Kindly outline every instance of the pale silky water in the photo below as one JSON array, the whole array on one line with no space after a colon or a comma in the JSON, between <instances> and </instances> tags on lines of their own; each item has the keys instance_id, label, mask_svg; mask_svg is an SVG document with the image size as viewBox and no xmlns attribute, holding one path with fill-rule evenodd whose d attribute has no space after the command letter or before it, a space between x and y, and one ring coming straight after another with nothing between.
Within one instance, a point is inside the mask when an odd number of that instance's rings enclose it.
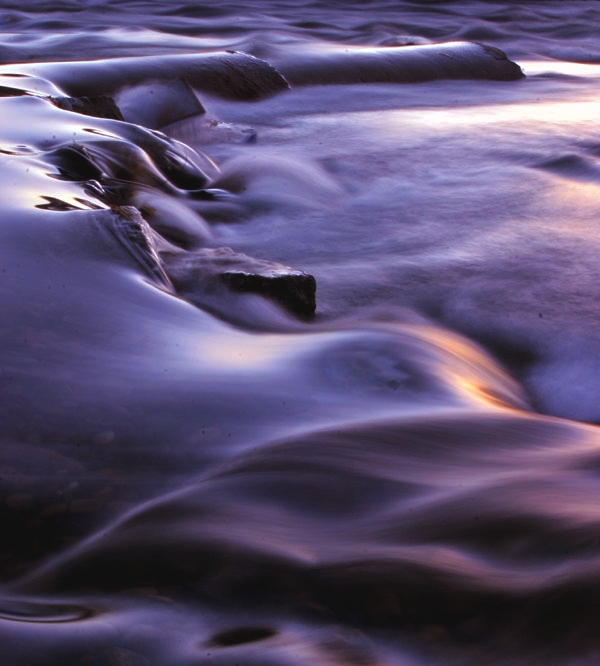
<instances>
[{"instance_id":1,"label":"pale silky water","mask_svg":"<svg viewBox=\"0 0 600 666\"><path fill-rule=\"evenodd\" d=\"M0 519L0 665L5 666L363 665L594 664L600 663L600 399L600 128L600 9L595 3L393 2L72 2L4 2L0 11L0 207L0 390ZM156 80L169 57L231 51L247 53L291 72L297 59L337 50L382 49L460 40L477 41L502 49L526 74L516 81L440 80L420 83L358 82L297 85L252 99L230 99L220 90L196 92L206 114L185 111L195 100L181 76L159 105ZM174 291L158 266L122 235L122 204L135 205L160 234L191 252L221 247L306 271L317 279L317 311L313 319L297 319L259 296L208 288L195 299ZM208 195L185 196L158 173L152 151L166 146L207 173ZM54 105L49 97L113 94L133 124L76 114ZM73 152L108 171L77 178L65 172L64 159ZM134 81L121 80L124 57L141 57ZM77 70L75 63L97 60L96 70ZM138 129L152 122L165 136Z\"/></svg>"}]
</instances>

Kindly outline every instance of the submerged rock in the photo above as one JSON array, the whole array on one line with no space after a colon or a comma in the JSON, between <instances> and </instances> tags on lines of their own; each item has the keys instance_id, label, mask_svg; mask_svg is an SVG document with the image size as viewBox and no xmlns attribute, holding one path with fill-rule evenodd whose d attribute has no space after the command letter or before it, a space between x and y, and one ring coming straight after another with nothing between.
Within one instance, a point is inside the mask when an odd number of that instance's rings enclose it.
<instances>
[{"instance_id":1,"label":"submerged rock","mask_svg":"<svg viewBox=\"0 0 600 666\"><path fill-rule=\"evenodd\" d=\"M47 159L57 167L61 178L68 180L79 181L100 180L103 175L102 169L95 163L94 159L85 146L72 144L61 146L47 153Z\"/></svg>"},{"instance_id":2,"label":"submerged rock","mask_svg":"<svg viewBox=\"0 0 600 666\"><path fill-rule=\"evenodd\" d=\"M165 252L160 254L166 271L177 292L198 305L204 305L204 294L224 286L234 292L260 295L274 302L288 311L302 318L308 318L314 315L316 308L316 281L314 276L288 266L239 254L226 247L220 248L204 248L194 252Z\"/></svg>"},{"instance_id":3,"label":"submerged rock","mask_svg":"<svg viewBox=\"0 0 600 666\"><path fill-rule=\"evenodd\" d=\"M174 139L170 139L163 134L129 123L125 123L119 127L119 136L141 148L175 188L186 190L196 190L201 189L217 178L220 172L219 168L209 156L200 150L194 149Z\"/></svg>"},{"instance_id":4,"label":"submerged rock","mask_svg":"<svg viewBox=\"0 0 600 666\"><path fill-rule=\"evenodd\" d=\"M97 181L105 186L105 193L112 192L113 197L100 197L104 202L121 204L130 202L132 192L141 186L147 186L176 195L179 190L199 191L220 174L219 168L206 154L196 151L177 141L155 135L143 128L123 123L121 138L95 138L85 143L70 142L46 152L47 159L58 168L60 178L75 181Z\"/></svg>"},{"instance_id":5,"label":"submerged rock","mask_svg":"<svg viewBox=\"0 0 600 666\"><path fill-rule=\"evenodd\" d=\"M144 270L154 283L168 291L172 291L171 283L164 270L155 245L151 228L137 209L131 206L115 206L111 215L105 218L106 227L110 232Z\"/></svg>"},{"instance_id":6,"label":"submerged rock","mask_svg":"<svg viewBox=\"0 0 600 666\"><path fill-rule=\"evenodd\" d=\"M66 96L62 97L52 97L51 99L54 104L61 109L93 117L124 121L122 114L114 99L106 95L97 95L95 96L71 97Z\"/></svg>"},{"instance_id":7,"label":"submerged rock","mask_svg":"<svg viewBox=\"0 0 600 666\"><path fill-rule=\"evenodd\" d=\"M162 193L151 188L141 188L134 195L132 201L135 207L139 209L144 218L157 233L164 239L182 248L189 249L205 245L212 237L212 230L205 220L197 213L182 202L171 196Z\"/></svg>"}]
</instances>

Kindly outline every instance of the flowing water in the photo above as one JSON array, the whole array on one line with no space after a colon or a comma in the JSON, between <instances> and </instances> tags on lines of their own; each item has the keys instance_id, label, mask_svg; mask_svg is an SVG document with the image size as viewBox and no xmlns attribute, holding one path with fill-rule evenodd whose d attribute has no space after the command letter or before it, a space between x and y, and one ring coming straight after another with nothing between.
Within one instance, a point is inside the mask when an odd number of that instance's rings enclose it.
<instances>
[{"instance_id":1,"label":"flowing water","mask_svg":"<svg viewBox=\"0 0 600 666\"><path fill-rule=\"evenodd\" d=\"M5 666L188 666L204 664L274 666L548 664L600 664L600 364L600 76L600 6L591 2L349 2L65 0L55 2L6 0L0 11L0 301L3 316L0 331L0 665ZM454 41L477 41L503 50L526 74L513 80L446 78L404 84L360 73L352 59ZM256 293L240 293L204 276L201 262L227 261L238 253L303 270L316 278L316 315L298 318ZM70 111L77 97L112 95L126 121ZM250 54L278 68L288 83L268 66L248 88L240 72L263 64L228 51ZM192 75L192 59L213 52L201 73ZM344 70L327 69L337 57L350 58Z\"/></svg>"}]
</instances>

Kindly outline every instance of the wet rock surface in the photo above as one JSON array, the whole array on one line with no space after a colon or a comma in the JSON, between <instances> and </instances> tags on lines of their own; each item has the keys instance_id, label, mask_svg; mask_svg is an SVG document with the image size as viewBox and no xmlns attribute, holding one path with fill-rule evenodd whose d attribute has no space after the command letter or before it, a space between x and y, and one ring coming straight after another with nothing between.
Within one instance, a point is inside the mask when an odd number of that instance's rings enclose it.
<instances>
[{"instance_id":1,"label":"wet rock surface","mask_svg":"<svg viewBox=\"0 0 600 666\"><path fill-rule=\"evenodd\" d=\"M112 97L105 95L99 95L97 96L69 97L56 97L52 98L52 102L61 109L93 117L120 120L124 120L122 113L115 101Z\"/></svg>"},{"instance_id":2,"label":"wet rock surface","mask_svg":"<svg viewBox=\"0 0 600 666\"><path fill-rule=\"evenodd\" d=\"M260 295L272 301L298 317L309 318L315 314L316 306L316 281L314 276L288 266L265 260L257 259L238 253L227 247L220 248L205 248L190 252L162 252L161 256L165 269L178 293L193 302L202 303L206 292L212 292L222 284L234 292Z\"/></svg>"},{"instance_id":3,"label":"wet rock surface","mask_svg":"<svg viewBox=\"0 0 600 666\"><path fill-rule=\"evenodd\" d=\"M435 80L454 79L471 79L509 81L523 78L524 74L519 65L508 59L505 53L499 49L472 42L455 42L442 44L413 45L396 47L355 49L341 48L324 49L311 54L303 54L298 57L276 59L278 68L292 85L307 85L373 83L416 83Z\"/></svg>"}]
</instances>

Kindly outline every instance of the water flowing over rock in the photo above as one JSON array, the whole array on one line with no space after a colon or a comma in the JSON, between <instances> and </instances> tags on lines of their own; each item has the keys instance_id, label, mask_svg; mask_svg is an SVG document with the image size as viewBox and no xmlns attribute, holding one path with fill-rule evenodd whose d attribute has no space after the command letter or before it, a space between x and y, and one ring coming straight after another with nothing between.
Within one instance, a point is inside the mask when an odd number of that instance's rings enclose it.
<instances>
[{"instance_id":1,"label":"water flowing over rock","mask_svg":"<svg viewBox=\"0 0 600 666\"><path fill-rule=\"evenodd\" d=\"M453 43L417 45L381 48L325 48L290 58L276 59L277 66L292 85L313 85L367 83L417 83L435 80L454 79L475 79L505 81L517 80L524 77L521 67L512 61L499 49L476 43L457 42Z\"/></svg>"},{"instance_id":2,"label":"water flowing over rock","mask_svg":"<svg viewBox=\"0 0 600 666\"><path fill-rule=\"evenodd\" d=\"M157 129L206 112L187 80L179 78L174 80L143 83L137 86L121 90L117 97L117 101L123 115L123 119L153 129Z\"/></svg>"},{"instance_id":3,"label":"water flowing over rock","mask_svg":"<svg viewBox=\"0 0 600 666\"><path fill-rule=\"evenodd\" d=\"M287 82L275 68L265 61L243 53L226 52L222 53L171 55L156 57L147 56L91 61L14 65L10 67L11 71L40 76L49 79L71 96L78 97L93 95L111 95L124 88L141 84L150 80L167 82L182 78L191 86L202 91L233 100L256 100L289 89Z\"/></svg>"},{"instance_id":4,"label":"water flowing over rock","mask_svg":"<svg viewBox=\"0 0 600 666\"><path fill-rule=\"evenodd\" d=\"M21 2L6 0L0 13L0 191L0 530L0 666L197 666L201 664L280 666L481 666L590 666L598 661L600 454L600 351L597 104L600 8L594 3L419 2L382 0L365 3L187 0Z\"/></svg>"}]
</instances>

